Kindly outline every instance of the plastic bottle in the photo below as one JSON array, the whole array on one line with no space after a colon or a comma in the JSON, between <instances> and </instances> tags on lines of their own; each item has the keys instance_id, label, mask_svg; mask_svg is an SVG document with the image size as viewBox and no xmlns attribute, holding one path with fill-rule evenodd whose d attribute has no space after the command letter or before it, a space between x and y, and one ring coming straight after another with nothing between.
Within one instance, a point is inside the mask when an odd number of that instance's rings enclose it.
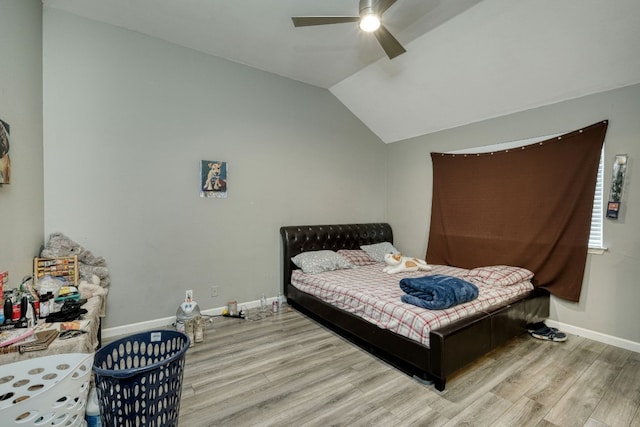
<instances>
[{"instance_id":1,"label":"plastic bottle","mask_svg":"<svg viewBox=\"0 0 640 427\"><path fill-rule=\"evenodd\" d=\"M95 387L92 387L89 393L85 413L85 418L87 422L87 427L101 427L102 425L100 414L99 404L97 395L97 391Z\"/></svg>"},{"instance_id":2,"label":"plastic bottle","mask_svg":"<svg viewBox=\"0 0 640 427\"><path fill-rule=\"evenodd\" d=\"M34 308L32 304L28 302L28 305L26 315L27 323L27 327L31 328L36 326L37 321Z\"/></svg>"},{"instance_id":3,"label":"plastic bottle","mask_svg":"<svg viewBox=\"0 0 640 427\"><path fill-rule=\"evenodd\" d=\"M277 297L277 299L279 310L281 310L283 309L283 305L285 301L285 299L282 293L279 293Z\"/></svg>"},{"instance_id":4,"label":"plastic bottle","mask_svg":"<svg viewBox=\"0 0 640 427\"><path fill-rule=\"evenodd\" d=\"M40 313L39 315L41 319L45 319L49 316L50 312L49 307L50 307L49 302L47 295L42 295L40 301Z\"/></svg>"}]
</instances>

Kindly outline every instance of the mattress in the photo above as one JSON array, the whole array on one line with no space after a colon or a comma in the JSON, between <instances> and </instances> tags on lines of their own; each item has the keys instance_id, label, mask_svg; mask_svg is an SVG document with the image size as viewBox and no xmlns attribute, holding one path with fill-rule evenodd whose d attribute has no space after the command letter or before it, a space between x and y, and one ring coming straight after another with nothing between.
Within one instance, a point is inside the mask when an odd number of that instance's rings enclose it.
<instances>
[{"instance_id":1,"label":"mattress","mask_svg":"<svg viewBox=\"0 0 640 427\"><path fill-rule=\"evenodd\" d=\"M478 288L479 296L475 300L443 310L429 310L401 302L402 291L399 286L399 281L406 277L422 277L426 275L439 274L461 277L469 270L448 266L434 266L430 272L420 271L407 273L389 274L382 272L385 263L375 264L314 274L306 274L299 270L293 270L291 284L301 291L314 296L325 302L359 317L381 328L386 329L429 347L429 331L435 330L469 316L510 302L526 295L534 288L530 281L524 281L508 286L489 286L480 282L472 281Z\"/></svg>"}]
</instances>

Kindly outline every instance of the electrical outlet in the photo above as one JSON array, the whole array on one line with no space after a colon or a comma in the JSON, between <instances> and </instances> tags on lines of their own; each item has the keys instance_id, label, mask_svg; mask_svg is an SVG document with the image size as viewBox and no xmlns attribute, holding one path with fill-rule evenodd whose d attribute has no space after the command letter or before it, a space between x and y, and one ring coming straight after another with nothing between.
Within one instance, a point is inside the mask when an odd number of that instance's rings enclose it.
<instances>
[{"instance_id":1,"label":"electrical outlet","mask_svg":"<svg viewBox=\"0 0 640 427\"><path fill-rule=\"evenodd\" d=\"M211 291L210 293L212 298L218 297L218 288L217 286L213 286L211 287Z\"/></svg>"}]
</instances>

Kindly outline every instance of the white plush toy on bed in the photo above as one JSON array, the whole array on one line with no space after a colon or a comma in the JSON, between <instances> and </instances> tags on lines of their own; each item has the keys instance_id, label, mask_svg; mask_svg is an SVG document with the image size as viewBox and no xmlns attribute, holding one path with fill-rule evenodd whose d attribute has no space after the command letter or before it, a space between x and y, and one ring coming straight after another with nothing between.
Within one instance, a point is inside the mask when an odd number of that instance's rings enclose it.
<instances>
[{"instance_id":1,"label":"white plush toy on bed","mask_svg":"<svg viewBox=\"0 0 640 427\"><path fill-rule=\"evenodd\" d=\"M383 270L385 272L391 274L402 272L409 272L421 270L424 271L428 271L432 269L424 260L402 256L399 252L398 254L385 254L384 259L387 265Z\"/></svg>"}]
</instances>

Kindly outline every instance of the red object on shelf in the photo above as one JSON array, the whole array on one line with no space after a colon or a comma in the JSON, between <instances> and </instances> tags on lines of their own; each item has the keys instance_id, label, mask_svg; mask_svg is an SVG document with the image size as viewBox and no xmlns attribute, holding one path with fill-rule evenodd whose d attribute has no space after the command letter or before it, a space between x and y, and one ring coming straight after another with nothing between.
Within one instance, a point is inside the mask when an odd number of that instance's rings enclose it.
<instances>
[{"instance_id":1,"label":"red object on shelf","mask_svg":"<svg viewBox=\"0 0 640 427\"><path fill-rule=\"evenodd\" d=\"M21 315L21 308L20 304L13 304L12 316L11 319L12 321L16 321L20 319Z\"/></svg>"}]
</instances>

